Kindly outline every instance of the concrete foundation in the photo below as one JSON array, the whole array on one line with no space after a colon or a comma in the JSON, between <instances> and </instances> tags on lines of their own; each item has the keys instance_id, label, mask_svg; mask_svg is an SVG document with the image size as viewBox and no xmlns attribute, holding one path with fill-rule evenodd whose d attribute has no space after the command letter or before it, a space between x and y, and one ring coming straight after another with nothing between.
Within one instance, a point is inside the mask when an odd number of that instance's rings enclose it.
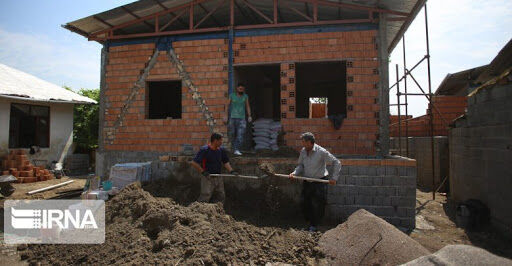
<instances>
[{"instance_id":1,"label":"concrete foundation","mask_svg":"<svg viewBox=\"0 0 512 266\"><path fill-rule=\"evenodd\" d=\"M340 223L354 212L361 208L373 213L396 226L413 229L415 225L416 179L416 161L399 157L390 159L341 159L342 169L338 182L334 187L329 185L326 210L326 222ZM265 209L274 214L285 217L300 217L300 205L302 186L301 182L290 182L287 178L270 177L260 180L233 178L225 178L225 187L228 201L236 203L238 207L244 208ZM102 160L105 174L111 165L121 162L134 162L153 161L152 168L152 180L165 179L179 186L187 187L194 186L199 187L200 174L187 163L193 158L189 156L171 156L168 162L154 161L160 154L145 152L107 152ZM286 174L291 172L296 165L296 158L238 158L231 158L231 163L234 168L245 175L252 175L261 176L265 174L258 169L259 164L264 162L271 163L276 168L276 172Z\"/></svg>"}]
</instances>

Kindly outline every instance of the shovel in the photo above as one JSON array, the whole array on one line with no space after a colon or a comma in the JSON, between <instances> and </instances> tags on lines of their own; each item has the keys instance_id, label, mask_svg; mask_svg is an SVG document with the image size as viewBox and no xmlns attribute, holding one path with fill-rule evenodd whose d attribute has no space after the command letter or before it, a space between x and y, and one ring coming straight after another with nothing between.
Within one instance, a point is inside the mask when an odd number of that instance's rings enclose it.
<instances>
[{"instance_id":1,"label":"shovel","mask_svg":"<svg viewBox=\"0 0 512 266\"><path fill-rule=\"evenodd\" d=\"M267 176L260 176L262 177L254 176L241 175L225 174L210 174L210 176L217 177L237 177L251 179L261 179L265 177Z\"/></svg>"},{"instance_id":2,"label":"shovel","mask_svg":"<svg viewBox=\"0 0 512 266\"><path fill-rule=\"evenodd\" d=\"M259 165L259 169L261 170L268 175L274 176L281 177L289 178L289 175L274 173L274 168L271 164L267 163L263 163ZM312 182L324 183L332 185L333 185L337 184L335 180L328 180L313 178L304 177L300 176L294 176L294 180L295 179Z\"/></svg>"}]
</instances>

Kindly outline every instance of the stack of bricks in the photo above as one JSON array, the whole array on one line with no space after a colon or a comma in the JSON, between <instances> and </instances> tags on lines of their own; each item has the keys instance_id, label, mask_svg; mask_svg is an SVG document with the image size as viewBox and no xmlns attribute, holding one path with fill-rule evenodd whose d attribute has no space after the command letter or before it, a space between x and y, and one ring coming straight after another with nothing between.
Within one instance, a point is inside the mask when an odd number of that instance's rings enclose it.
<instances>
[{"instance_id":1,"label":"stack of bricks","mask_svg":"<svg viewBox=\"0 0 512 266\"><path fill-rule=\"evenodd\" d=\"M2 175L14 175L17 179L17 183L28 183L40 181L50 180L54 178L54 175L48 170L43 167L37 167L32 165L29 160L24 150L11 150L9 154L2 161Z\"/></svg>"}]
</instances>

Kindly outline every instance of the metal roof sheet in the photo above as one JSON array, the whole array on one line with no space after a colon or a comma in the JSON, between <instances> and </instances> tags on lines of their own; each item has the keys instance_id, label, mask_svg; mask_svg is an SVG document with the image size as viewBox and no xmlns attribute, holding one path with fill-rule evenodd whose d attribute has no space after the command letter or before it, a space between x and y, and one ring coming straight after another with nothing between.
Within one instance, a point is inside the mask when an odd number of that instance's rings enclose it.
<instances>
[{"instance_id":1,"label":"metal roof sheet","mask_svg":"<svg viewBox=\"0 0 512 266\"><path fill-rule=\"evenodd\" d=\"M190 0L141 0L67 23L63 27L86 37L90 35L134 20L138 17L143 17L191 2ZM389 21L387 31L388 51L392 51L414 18L424 5L427 0L324 0L328 2L348 4L398 11L410 14L406 21ZM355 9L340 9L336 7L319 6L319 11L322 15L322 19L329 20L342 18L351 19L367 16L367 12ZM223 5L209 18L202 23L200 27L213 27L219 24L224 25L229 25L229 6ZM235 1L236 5L235 20L237 24L247 25L266 22L259 16L251 16L251 12L245 10ZM269 17L273 17L273 1L265 0L256 1L252 0L249 2L262 13ZM304 18L291 9L279 7L280 22L294 22ZM126 33L140 33L146 31L154 22L148 20L143 24L132 25L122 29ZM198 16L205 15L210 11L215 8L218 2L214 1L207 1L200 4L201 9L194 11ZM173 25L168 29L180 30L188 27L188 12L179 19L181 24ZM285 2L288 7L304 10L304 3L280 0L279 4ZM177 14L162 16L160 25L164 25Z\"/></svg>"},{"instance_id":2,"label":"metal roof sheet","mask_svg":"<svg viewBox=\"0 0 512 266\"><path fill-rule=\"evenodd\" d=\"M96 101L65 89L59 86L41 79L29 74L2 64L0 64L0 97L5 98L46 102L78 103L96 103Z\"/></svg>"}]
</instances>

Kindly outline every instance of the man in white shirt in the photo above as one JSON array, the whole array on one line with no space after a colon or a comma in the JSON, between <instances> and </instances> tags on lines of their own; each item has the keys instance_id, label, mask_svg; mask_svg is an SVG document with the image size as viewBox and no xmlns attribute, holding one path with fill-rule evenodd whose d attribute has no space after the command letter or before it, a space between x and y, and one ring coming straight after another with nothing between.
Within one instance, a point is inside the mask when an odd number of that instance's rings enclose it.
<instances>
[{"instance_id":1,"label":"man in white shirt","mask_svg":"<svg viewBox=\"0 0 512 266\"><path fill-rule=\"evenodd\" d=\"M295 175L321 179L328 179L329 172L327 171L326 164L331 163L334 165L330 180L337 180L341 169L341 163L337 158L324 148L316 144L314 135L309 132L301 134L303 148L300 153L298 164L294 171L289 175L290 179L293 179ZM324 216L327 193L327 184L324 183L303 181L302 202L303 213L306 220L310 223L309 231L316 231L318 224Z\"/></svg>"}]
</instances>

